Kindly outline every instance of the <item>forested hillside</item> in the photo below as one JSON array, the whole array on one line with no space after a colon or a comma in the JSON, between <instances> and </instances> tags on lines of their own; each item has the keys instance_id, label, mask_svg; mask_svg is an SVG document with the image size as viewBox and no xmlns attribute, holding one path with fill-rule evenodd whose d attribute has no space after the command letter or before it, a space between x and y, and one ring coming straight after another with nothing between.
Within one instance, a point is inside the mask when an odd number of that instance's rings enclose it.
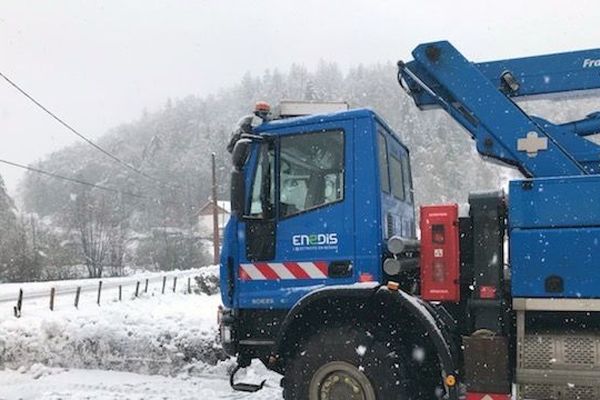
<instances>
[{"instance_id":1,"label":"forested hillside","mask_svg":"<svg viewBox=\"0 0 600 400\"><path fill-rule=\"evenodd\" d=\"M275 104L281 99L346 100L354 107L370 107L382 114L412 150L418 200L429 201L444 199L465 200L465 189L497 186L497 168L480 163L467 136L457 128L456 124L440 112L419 112L395 82L395 66L391 64L352 68L346 75L334 64L322 63L316 71L310 72L299 66L292 67L288 73L267 72L261 77L245 76L240 84L207 97L190 96L183 99L167 101L163 109L142 115L134 122L117 127L102 137L99 144L122 159L151 176L159 179L162 183L141 176L117 163L83 142L50 155L36 166L57 173L143 195L144 199L124 196L118 200L127 211L134 228L143 230L158 226L186 227L193 220L194 212L209 196L210 152L217 152L222 194L227 196L226 183L229 167L225 145L234 123L250 111L255 101L263 99ZM62 215L75 195L89 191L88 188L30 173L23 184L21 194L26 209L42 215Z\"/></svg>"},{"instance_id":2,"label":"forested hillside","mask_svg":"<svg viewBox=\"0 0 600 400\"><path fill-rule=\"evenodd\" d=\"M391 64L354 67L344 74L336 64L322 62L314 72L299 66L292 66L288 72L268 71L259 77L246 75L240 83L213 95L201 97L193 95L178 100L168 100L161 110L145 113L132 122L114 128L98 141L101 146L144 174L136 173L84 143L68 147L50 155L34 166L62 175L127 192L119 194L29 173L21 184L20 193L25 212L37 214L38 229L47 232L63 249L59 251L48 245L46 265L70 262L86 264L91 276L105 265L121 267L125 264L157 264L162 268L182 267L207 259L193 236L197 210L210 196L210 153L217 154L221 198L228 197L229 158L225 146L235 121L250 111L255 101L266 100L274 104L283 99L328 100L345 100L353 107L369 107L381 114L398 133L411 150L417 203L465 201L470 190L499 189L508 171L480 160L468 135L441 111L419 112L396 83L396 66ZM557 117L578 113L576 102L562 108ZM131 239L152 238L131 246ZM551 102L541 108L554 107Z\"/></svg>"}]
</instances>

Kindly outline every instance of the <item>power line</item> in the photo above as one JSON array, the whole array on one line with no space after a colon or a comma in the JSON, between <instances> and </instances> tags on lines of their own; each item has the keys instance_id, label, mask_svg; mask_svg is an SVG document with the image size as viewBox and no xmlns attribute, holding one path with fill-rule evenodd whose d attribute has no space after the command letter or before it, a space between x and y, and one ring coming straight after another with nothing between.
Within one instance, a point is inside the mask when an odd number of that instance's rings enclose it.
<instances>
[{"instance_id":1,"label":"power line","mask_svg":"<svg viewBox=\"0 0 600 400\"><path fill-rule=\"evenodd\" d=\"M74 178L71 178L32 167L24 165L1 159L0 158L0 163L4 163L4 164L34 172L55 178L71 182L96 188L102 190L134 197L140 198L144 198L148 199L148 197L131 192L127 191L123 191L116 189L88 182Z\"/></svg>"},{"instance_id":2,"label":"power line","mask_svg":"<svg viewBox=\"0 0 600 400\"><path fill-rule=\"evenodd\" d=\"M75 178L67 177L47 171L21 164L2 159L0 159L0 163L37 173L57 179L71 182L95 188L106 191L128 196L138 198L149 200L155 203L161 204L168 204L180 207L181 203L169 200L159 199L142 195L105 186L92 183Z\"/></svg>"},{"instance_id":3,"label":"power line","mask_svg":"<svg viewBox=\"0 0 600 400\"><path fill-rule=\"evenodd\" d=\"M154 177L144 172L119 158L95 143L91 140L82 134L54 113L48 109L18 85L1 72L0 71L0 76L6 80L9 84L28 99L62 125L74 134L99 151L116 162L124 166L134 172L143 176L148 179L155 181L162 184L171 186L174 184L169 182L164 182L160 179Z\"/></svg>"}]
</instances>

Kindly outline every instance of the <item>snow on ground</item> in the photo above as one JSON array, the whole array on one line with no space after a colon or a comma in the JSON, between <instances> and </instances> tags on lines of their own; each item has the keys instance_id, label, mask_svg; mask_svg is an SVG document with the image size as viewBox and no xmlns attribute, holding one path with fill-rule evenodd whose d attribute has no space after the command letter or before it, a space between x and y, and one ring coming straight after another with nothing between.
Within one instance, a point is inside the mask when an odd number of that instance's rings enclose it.
<instances>
[{"instance_id":1,"label":"snow on ground","mask_svg":"<svg viewBox=\"0 0 600 400\"><path fill-rule=\"evenodd\" d=\"M208 400L219 399L242 400L281 400L281 392L272 382L268 383L262 391L253 394L234 392L230 389L227 379L223 376L216 375L173 377L168 377L157 375L144 375L132 373L101 370L64 369L52 368L35 365L30 371L22 372L12 370L0 371L0 400L20 399L25 400L73 400L77 399L96 400L163 400L167 399L188 400Z\"/></svg>"},{"instance_id":2,"label":"snow on ground","mask_svg":"<svg viewBox=\"0 0 600 400\"><path fill-rule=\"evenodd\" d=\"M218 294L161 293L159 288L151 290L137 299L130 295L121 302L117 302L113 288L103 294L104 301L99 308L92 297L75 309L70 301L57 302L57 309L53 312L48 311L46 299L41 305L25 307L21 319L2 312L0 316L0 399L185 399L189 398L258 399L280 399L279 376L268 372L260 364L252 364L246 379L258 383L264 375L269 378L267 388L255 394L234 393L229 387L227 373L234 363L227 359L217 341L216 312L220 299ZM214 283L214 269L202 272L201 286L205 292Z\"/></svg>"},{"instance_id":3,"label":"snow on ground","mask_svg":"<svg viewBox=\"0 0 600 400\"><path fill-rule=\"evenodd\" d=\"M39 362L54 367L118 369L137 372L168 374L188 363L197 361L214 364L225 356L217 345L215 321L219 296L168 293L164 295L149 296L127 301L109 303L99 307L94 304L88 304L78 310L71 307L52 312L46 310L33 314L26 314L20 318L3 319L0 325L0 353L3 365L14 368Z\"/></svg>"}]
</instances>

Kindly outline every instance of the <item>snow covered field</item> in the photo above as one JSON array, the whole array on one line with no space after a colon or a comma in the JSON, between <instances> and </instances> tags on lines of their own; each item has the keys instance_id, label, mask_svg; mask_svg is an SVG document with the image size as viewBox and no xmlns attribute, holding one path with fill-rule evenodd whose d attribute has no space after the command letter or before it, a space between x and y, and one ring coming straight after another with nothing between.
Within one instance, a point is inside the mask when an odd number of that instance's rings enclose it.
<instances>
[{"instance_id":1,"label":"snow covered field","mask_svg":"<svg viewBox=\"0 0 600 400\"><path fill-rule=\"evenodd\" d=\"M266 389L255 394L234 393L229 387L227 371L232 367L232 361L227 359L217 341L216 312L220 299L218 295L175 293L161 294L154 289L138 298L120 302L116 301L113 292L117 289L109 289L100 308L92 300L75 309L70 302L64 302L52 313L47 308L47 299L40 299L41 304L27 308L24 303L23 317L16 319L3 308L0 317L0 399L193 399L280 399L279 376L268 372L258 363L248 370L247 380L257 382L266 375L269 379Z\"/></svg>"}]
</instances>

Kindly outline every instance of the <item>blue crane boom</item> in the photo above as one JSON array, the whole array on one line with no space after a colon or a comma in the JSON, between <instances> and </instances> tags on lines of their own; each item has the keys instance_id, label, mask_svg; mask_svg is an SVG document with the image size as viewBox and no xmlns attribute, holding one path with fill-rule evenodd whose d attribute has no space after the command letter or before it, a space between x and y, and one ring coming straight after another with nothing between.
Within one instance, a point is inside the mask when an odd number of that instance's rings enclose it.
<instances>
[{"instance_id":1,"label":"blue crane boom","mask_svg":"<svg viewBox=\"0 0 600 400\"><path fill-rule=\"evenodd\" d=\"M414 60L407 63L399 62L399 76L401 84L410 94L419 108L442 108L471 133L480 154L517 167L526 177L549 177L600 174L600 146L584 137L600 132L600 113L595 113L581 120L558 124L525 113L512 99L524 96L538 96L586 90L600 89L600 49L478 63L471 63L447 41L421 44L413 52Z\"/></svg>"}]
</instances>

